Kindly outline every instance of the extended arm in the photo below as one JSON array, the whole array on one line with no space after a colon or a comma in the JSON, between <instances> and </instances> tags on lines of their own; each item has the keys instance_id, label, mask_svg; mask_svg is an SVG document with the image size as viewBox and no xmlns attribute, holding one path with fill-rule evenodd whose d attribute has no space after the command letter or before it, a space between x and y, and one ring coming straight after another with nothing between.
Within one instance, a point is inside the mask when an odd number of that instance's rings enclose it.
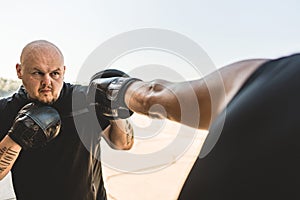
<instances>
[{"instance_id":1,"label":"extended arm","mask_svg":"<svg viewBox=\"0 0 300 200\"><path fill-rule=\"evenodd\" d=\"M247 60L231 64L220 69L198 80L176 83L163 80L155 80L148 82L136 81L129 86L125 94L125 101L127 105L132 111L146 115L155 118L166 118L196 128L207 130L214 119L226 106L241 87L248 77L260 66L268 60L264 59L256 59L254 60ZM198 104L196 112L193 107L195 103ZM200 117L196 117L198 109L199 111ZM223 80L221 85L219 80Z\"/></svg>"}]
</instances>

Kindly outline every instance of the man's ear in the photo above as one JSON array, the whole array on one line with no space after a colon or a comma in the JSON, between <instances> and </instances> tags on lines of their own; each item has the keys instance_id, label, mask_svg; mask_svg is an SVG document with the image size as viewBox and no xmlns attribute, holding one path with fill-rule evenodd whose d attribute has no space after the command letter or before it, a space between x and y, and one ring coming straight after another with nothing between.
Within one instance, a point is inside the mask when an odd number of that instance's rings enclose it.
<instances>
[{"instance_id":1,"label":"man's ear","mask_svg":"<svg viewBox=\"0 0 300 200\"><path fill-rule=\"evenodd\" d=\"M17 63L16 65L16 69L17 75L19 79L22 79L22 71L21 64Z\"/></svg>"}]
</instances>

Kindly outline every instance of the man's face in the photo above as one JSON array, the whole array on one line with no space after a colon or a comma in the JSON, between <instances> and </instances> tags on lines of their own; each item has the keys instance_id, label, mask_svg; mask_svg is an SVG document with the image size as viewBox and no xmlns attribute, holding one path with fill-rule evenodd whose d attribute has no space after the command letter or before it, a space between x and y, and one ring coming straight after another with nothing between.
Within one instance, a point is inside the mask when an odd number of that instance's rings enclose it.
<instances>
[{"instance_id":1,"label":"man's face","mask_svg":"<svg viewBox=\"0 0 300 200\"><path fill-rule=\"evenodd\" d=\"M45 53L34 53L34 52L27 56L25 61L20 64L16 65L17 74L20 79L22 79L23 84L30 98L35 99L41 102L45 103L50 104L57 100L59 96L63 86L63 79L65 71L65 67L62 60L58 55L49 54Z\"/></svg>"}]
</instances>

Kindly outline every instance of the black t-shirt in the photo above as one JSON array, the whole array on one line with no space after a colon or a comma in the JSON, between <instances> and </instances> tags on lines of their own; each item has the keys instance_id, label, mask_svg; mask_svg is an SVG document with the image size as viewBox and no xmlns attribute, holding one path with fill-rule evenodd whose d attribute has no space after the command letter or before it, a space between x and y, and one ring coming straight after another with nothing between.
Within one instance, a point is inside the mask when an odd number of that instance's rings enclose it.
<instances>
[{"instance_id":1,"label":"black t-shirt","mask_svg":"<svg viewBox=\"0 0 300 200\"><path fill-rule=\"evenodd\" d=\"M267 62L260 67L252 74L229 104L227 108L213 124L210 128L208 138L212 138L214 134L218 134L219 127L223 129L217 142L210 152L205 157L197 159L182 189L179 199L184 200L202 199L205 200L218 200L229 199L233 200L258 199L300 199L299 187L300 183L300 69L300 54L296 54L290 56ZM223 127L222 118L226 114L225 122ZM208 144L206 139L204 146Z\"/></svg>"},{"instance_id":2,"label":"black t-shirt","mask_svg":"<svg viewBox=\"0 0 300 200\"><path fill-rule=\"evenodd\" d=\"M85 94L86 90L86 86L80 86L64 83L63 89L59 98L52 106L57 109L61 117L62 123L61 129L59 135L44 147L35 149L22 150L12 169L12 176L14 189L18 200L39 200L43 199L60 200L100 200L107 199L102 177L100 157L100 133L109 125L109 121L102 119L97 119L94 114L88 111ZM17 112L26 104L30 102L23 87L21 87L19 91L10 97L0 100L0 139L3 139L12 125Z\"/></svg>"}]
</instances>

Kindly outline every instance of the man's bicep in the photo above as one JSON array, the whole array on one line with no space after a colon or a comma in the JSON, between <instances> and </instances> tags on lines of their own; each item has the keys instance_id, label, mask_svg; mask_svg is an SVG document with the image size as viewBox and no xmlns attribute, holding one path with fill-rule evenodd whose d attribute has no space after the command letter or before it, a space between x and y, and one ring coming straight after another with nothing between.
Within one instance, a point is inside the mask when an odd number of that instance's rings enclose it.
<instances>
[{"instance_id":1,"label":"man's bicep","mask_svg":"<svg viewBox=\"0 0 300 200\"><path fill-rule=\"evenodd\" d=\"M245 82L251 75L257 69L264 63L270 60L268 59L248 59L250 60L245 60L233 63L223 67L219 71L223 81L226 94L227 103L232 99Z\"/></svg>"}]
</instances>

